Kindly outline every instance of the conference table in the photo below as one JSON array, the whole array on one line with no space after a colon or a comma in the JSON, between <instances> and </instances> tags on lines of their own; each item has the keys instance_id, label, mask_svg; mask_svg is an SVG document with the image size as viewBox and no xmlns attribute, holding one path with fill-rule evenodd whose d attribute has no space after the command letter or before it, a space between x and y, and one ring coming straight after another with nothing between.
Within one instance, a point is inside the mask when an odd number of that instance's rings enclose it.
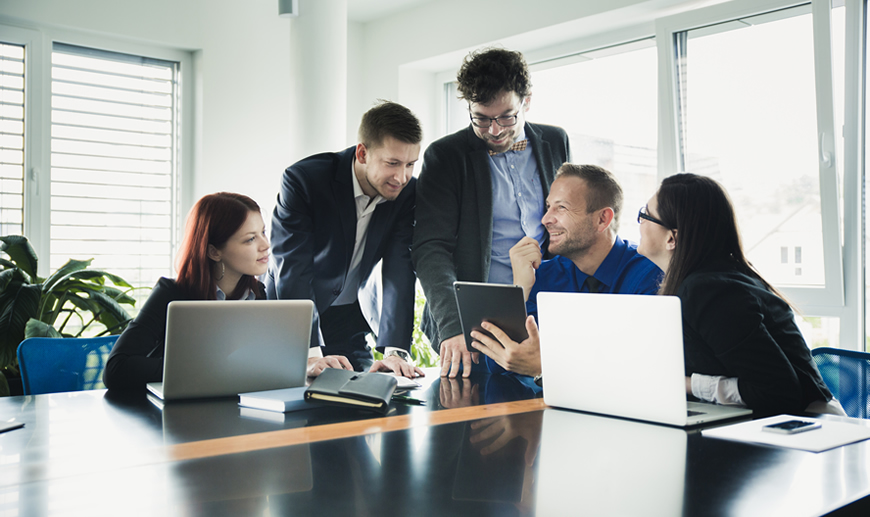
<instances>
[{"instance_id":1,"label":"conference table","mask_svg":"<svg viewBox=\"0 0 870 517\"><path fill-rule=\"evenodd\" d=\"M725 441L702 436L701 432L546 407L538 388L511 375L474 374L470 379L446 379L430 368L421 388L410 394L419 402L396 403L386 416L338 407L318 407L284 414L238 407L237 397L160 404L143 393L118 393L101 390L0 398L0 422L21 421L26 426L0 434L0 515L154 515L209 516L358 515L363 516L488 515L752 516L870 515L870 443L865 441L818 453Z\"/></svg>"}]
</instances>

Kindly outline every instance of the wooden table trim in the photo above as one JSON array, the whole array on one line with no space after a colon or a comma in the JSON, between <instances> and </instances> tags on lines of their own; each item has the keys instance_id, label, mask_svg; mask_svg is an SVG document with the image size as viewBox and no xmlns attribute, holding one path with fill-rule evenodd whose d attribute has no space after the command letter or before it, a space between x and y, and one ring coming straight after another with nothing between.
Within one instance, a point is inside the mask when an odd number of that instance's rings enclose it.
<instances>
[{"instance_id":1,"label":"wooden table trim","mask_svg":"<svg viewBox=\"0 0 870 517\"><path fill-rule=\"evenodd\" d=\"M382 418L292 429L206 440L167 446L167 455L170 461L181 461L281 447L380 433L411 429L415 427L434 426L466 421L542 410L547 408L542 398L445 410L421 412Z\"/></svg>"}]
</instances>

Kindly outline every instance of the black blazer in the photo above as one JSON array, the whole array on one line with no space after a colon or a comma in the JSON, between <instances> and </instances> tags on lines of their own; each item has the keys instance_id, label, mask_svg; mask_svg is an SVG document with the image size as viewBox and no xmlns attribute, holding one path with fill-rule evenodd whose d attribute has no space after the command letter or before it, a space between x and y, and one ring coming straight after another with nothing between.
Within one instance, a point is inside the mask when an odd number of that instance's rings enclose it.
<instances>
[{"instance_id":1,"label":"black blazer","mask_svg":"<svg viewBox=\"0 0 870 517\"><path fill-rule=\"evenodd\" d=\"M137 314L117 340L109 356L103 375L104 384L110 389L144 389L148 382L161 382L163 377L163 361L165 344L167 309L170 302L178 300L193 300L197 299L178 286L175 280L163 277L159 280ZM257 299L265 299L265 293L263 285L258 283Z\"/></svg>"},{"instance_id":2,"label":"black blazer","mask_svg":"<svg viewBox=\"0 0 870 517\"><path fill-rule=\"evenodd\" d=\"M489 275L492 249L492 185L486 144L475 134L471 124L466 128L433 142L426 150L418 185L418 200L412 257L417 274L425 291L427 302L421 326L435 349L440 350L440 341L462 333L452 285L455 280L485 282ZM524 129L533 151L545 200L557 169L570 158L568 137L563 129L552 126L526 123Z\"/></svg>"},{"instance_id":3,"label":"black blazer","mask_svg":"<svg viewBox=\"0 0 870 517\"><path fill-rule=\"evenodd\" d=\"M377 205L370 222L360 268L360 282L348 284L347 277L353 253L357 221L353 190L352 166L355 146L338 153L323 153L306 158L286 169L272 220L271 240L272 258L266 280L267 297L271 299L311 299L315 305L315 323L312 334L312 346L318 345L319 313L326 311L345 289L359 291L377 263L383 259L382 272L383 299L377 332L379 350L388 345L410 350L413 321L415 277L411 263L410 250L414 221L415 187L416 181L413 177L395 200ZM376 304L368 292L360 292L360 303L374 308Z\"/></svg>"},{"instance_id":4,"label":"black blazer","mask_svg":"<svg viewBox=\"0 0 870 517\"><path fill-rule=\"evenodd\" d=\"M677 291L682 305L686 375L694 373L738 378L738 389L744 402L759 414L800 413L813 401L829 401L832 397L795 322L793 312L787 303L766 289L760 281L740 271L731 263L723 261L708 265L688 275Z\"/></svg>"}]
</instances>

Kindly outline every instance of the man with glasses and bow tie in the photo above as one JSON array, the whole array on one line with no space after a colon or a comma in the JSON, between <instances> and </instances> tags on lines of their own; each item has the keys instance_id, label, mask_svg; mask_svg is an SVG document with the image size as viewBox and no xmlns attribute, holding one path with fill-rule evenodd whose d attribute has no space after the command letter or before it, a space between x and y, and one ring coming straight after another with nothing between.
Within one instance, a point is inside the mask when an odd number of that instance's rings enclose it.
<instances>
[{"instance_id":1,"label":"man with glasses and bow tie","mask_svg":"<svg viewBox=\"0 0 870 517\"><path fill-rule=\"evenodd\" d=\"M549 252L556 257L545 261L539 241L525 236L510 250L513 283L523 287L529 319L525 322L530 338L520 343L514 342L495 326L484 322L483 327L494 335L496 340L477 332L472 332L472 346L487 356L486 363L490 372L497 373L507 371L535 377L536 382L541 383L540 349L535 318L537 311L536 297L538 292L571 292L625 294L657 294L663 272L651 261L637 252L637 245L617 235L623 198L623 191L616 177L604 168L594 165L578 165L565 163L558 170L548 196L542 222L549 236ZM655 220L641 208L637 219Z\"/></svg>"},{"instance_id":2,"label":"man with glasses and bow tie","mask_svg":"<svg viewBox=\"0 0 870 517\"><path fill-rule=\"evenodd\" d=\"M547 249L547 233L541 223L546 198L556 169L570 157L567 133L561 128L526 122L525 117L531 98L530 72L521 53L497 48L488 48L473 52L465 58L457 77L459 93L468 104L470 124L464 129L435 141L427 148L417 186L416 222L412 252L415 270L428 300L420 326L441 356L442 375L456 376L461 368L464 376L468 376L479 355L467 351L452 287L456 280L510 284L512 279L509 249L523 237L530 237Z\"/></svg>"}]
</instances>

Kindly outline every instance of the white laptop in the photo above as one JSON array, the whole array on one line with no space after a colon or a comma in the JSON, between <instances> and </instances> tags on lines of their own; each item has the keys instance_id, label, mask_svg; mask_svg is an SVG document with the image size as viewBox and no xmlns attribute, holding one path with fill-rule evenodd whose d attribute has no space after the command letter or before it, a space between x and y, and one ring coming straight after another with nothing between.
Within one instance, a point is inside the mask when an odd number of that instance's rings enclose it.
<instances>
[{"instance_id":1,"label":"white laptop","mask_svg":"<svg viewBox=\"0 0 870 517\"><path fill-rule=\"evenodd\" d=\"M672 296L571 293L542 293L537 296L545 403L551 406L678 426L688 426L751 414L749 409L711 404L688 402L686 395L680 299Z\"/></svg>"},{"instance_id":2,"label":"white laptop","mask_svg":"<svg viewBox=\"0 0 870 517\"><path fill-rule=\"evenodd\" d=\"M185 399L236 395L240 393L301 386L305 383L313 307L311 300L259 300L255 301L173 301L168 306L164 360L163 383L148 383L148 390L163 400Z\"/></svg>"}]
</instances>

